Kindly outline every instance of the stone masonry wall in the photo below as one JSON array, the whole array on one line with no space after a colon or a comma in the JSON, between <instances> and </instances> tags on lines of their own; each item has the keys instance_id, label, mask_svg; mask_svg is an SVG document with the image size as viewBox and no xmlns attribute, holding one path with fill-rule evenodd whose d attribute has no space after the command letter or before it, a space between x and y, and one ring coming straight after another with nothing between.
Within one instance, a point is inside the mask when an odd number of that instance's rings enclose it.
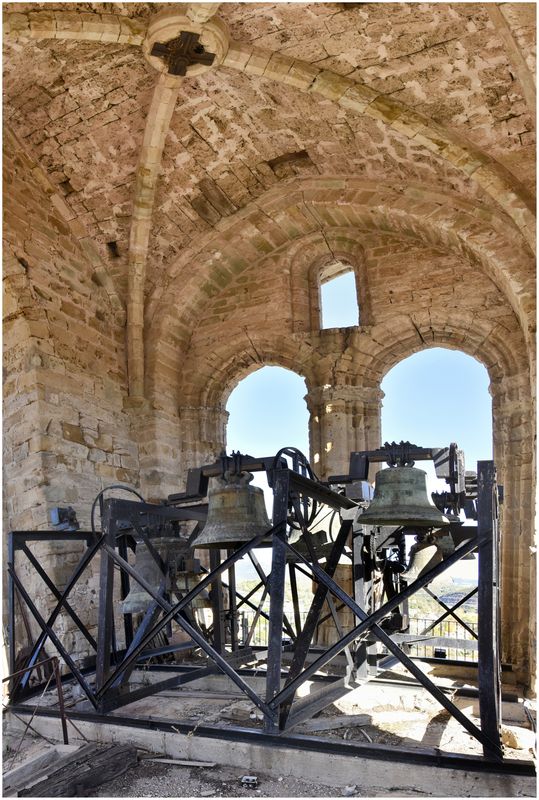
<instances>
[{"instance_id":1,"label":"stone masonry wall","mask_svg":"<svg viewBox=\"0 0 539 800\"><path fill-rule=\"evenodd\" d=\"M36 164L25 153L19 141L8 131L5 136L4 169L5 180L4 225L5 276L4 365L5 369L4 404L5 530L50 529L49 513L52 506L74 506L82 529L89 530L91 503L99 490L110 483L138 484L138 449L131 436L129 416L121 407L126 385L123 326L89 259L66 218L66 211ZM58 544L32 547L51 578L61 586L80 556L81 545ZM97 598L91 570L76 592L77 604L91 613ZM39 579L23 568L22 578L36 596L43 612L52 600ZM66 619L65 632L70 649L75 652L77 645Z\"/></svg>"}]
</instances>

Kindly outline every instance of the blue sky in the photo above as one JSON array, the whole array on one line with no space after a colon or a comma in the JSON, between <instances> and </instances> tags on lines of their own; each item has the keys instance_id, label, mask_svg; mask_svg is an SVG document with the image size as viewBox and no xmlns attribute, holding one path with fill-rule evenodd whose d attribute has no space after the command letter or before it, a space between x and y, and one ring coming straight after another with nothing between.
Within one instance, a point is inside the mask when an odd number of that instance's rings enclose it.
<instances>
[{"instance_id":1,"label":"blue sky","mask_svg":"<svg viewBox=\"0 0 539 800\"><path fill-rule=\"evenodd\" d=\"M475 469L477 460L492 458L491 407L486 370L478 361L460 352L439 348L432 348L416 354L402 361L387 374L383 382L382 440L409 440L420 446L445 446L454 440L465 452L467 469ZM228 429L228 452L234 449L254 455L271 455L284 446L296 446L308 456L308 416L304 397L306 393L305 381L299 376L279 367L264 367L243 380L230 396L227 406L230 415Z\"/></svg>"}]
</instances>

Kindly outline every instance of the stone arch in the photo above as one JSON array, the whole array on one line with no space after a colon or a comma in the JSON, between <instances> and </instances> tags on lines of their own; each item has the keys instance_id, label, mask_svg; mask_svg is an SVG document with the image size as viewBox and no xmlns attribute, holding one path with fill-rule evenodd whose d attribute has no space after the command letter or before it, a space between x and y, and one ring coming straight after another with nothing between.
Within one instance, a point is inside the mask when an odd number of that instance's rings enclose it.
<instances>
[{"instance_id":1,"label":"stone arch","mask_svg":"<svg viewBox=\"0 0 539 800\"><path fill-rule=\"evenodd\" d=\"M280 366L293 372L305 379L308 388L313 379L311 367L306 355L310 350L301 339L291 339L285 335L269 336L262 334L249 341L247 335L236 341L228 341L218 344L205 365L189 358L186 363L187 368L184 374L190 376L185 386L180 386L180 396L189 404L212 407L220 406L224 409L229 395L241 380L264 366ZM196 375L192 372L196 368Z\"/></svg>"},{"instance_id":2,"label":"stone arch","mask_svg":"<svg viewBox=\"0 0 539 800\"><path fill-rule=\"evenodd\" d=\"M255 342L247 338L236 341L224 341L215 348L211 358L200 362L195 357L188 360L183 373L186 377L185 384L180 387L180 404L178 408L179 424L179 455L183 470L204 463L213 461L225 445L227 420L226 401L233 390L244 377L265 366L280 366L304 378L308 388L310 379L309 371L300 367L302 345L299 341L297 346L280 336L271 338L257 337Z\"/></svg>"},{"instance_id":3,"label":"stone arch","mask_svg":"<svg viewBox=\"0 0 539 800\"><path fill-rule=\"evenodd\" d=\"M443 328L434 332L428 347L441 346L461 351L478 359L486 368L491 381L489 391L492 397L492 419L494 460L497 467L499 483L504 487L504 501L501 507L502 637L503 659L514 664L518 679L525 680L535 662L535 639L530 624L530 615L535 607L534 586L534 563L529 556L529 549L534 546L534 513L533 496L534 464L533 455L534 425L531 377L523 347L505 336L503 330L496 330L482 340L471 341L467 331L453 331L450 337ZM387 343L371 356L369 365L365 365L365 378L373 390L392 367L414 353L426 349L425 343L409 339Z\"/></svg>"},{"instance_id":4,"label":"stone arch","mask_svg":"<svg viewBox=\"0 0 539 800\"><path fill-rule=\"evenodd\" d=\"M313 189L303 190L290 186L287 196L272 190L247 211L236 214L220 232L201 241L196 253L192 250L186 251L172 269L170 282L163 286L160 294L154 294L148 305L148 341L163 343L164 336L173 336L177 346L184 347L196 318L196 306L220 291L219 287L253 263L285 247L287 243L331 229L347 227L365 231L379 230L414 239L444 251L452 251L489 275L507 298L518 319L529 343L534 328L533 307L534 280L531 255L514 230L500 219L468 203L423 191L402 192L349 179L334 180L341 187L333 191L329 200ZM176 288L181 286L184 312L179 318L173 303ZM159 353L149 351L149 369L155 374ZM185 279L189 264L194 261L193 278ZM261 239L264 244L262 252L256 246ZM316 179L310 179L309 186L316 186Z\"/></svg>"},{"instance_id":5,"label":"stone arch","mask_svg":"<svg viewBox=\"0 0 539 800\"><path fill-rule=\"evenodd\" d=\"M520 374L528 369L524 354L525 350L520 336L520 347L515 347L515 338L507 338L505 330L483 327L480 321L476 319L477 327L475 333L470 329L460 329L456 327L449 330L447 320L438 320L431 318L432 322L430 339L424 342L417 336L411 336L394 340L389 344L385 344L372 355L369 363L365 365L365 377L374 382L381 381L392 368L409 356L426 349L439 346L461 351L477 359L487 369L491 383L513 375Z\"/></svg>"}]
</instances>

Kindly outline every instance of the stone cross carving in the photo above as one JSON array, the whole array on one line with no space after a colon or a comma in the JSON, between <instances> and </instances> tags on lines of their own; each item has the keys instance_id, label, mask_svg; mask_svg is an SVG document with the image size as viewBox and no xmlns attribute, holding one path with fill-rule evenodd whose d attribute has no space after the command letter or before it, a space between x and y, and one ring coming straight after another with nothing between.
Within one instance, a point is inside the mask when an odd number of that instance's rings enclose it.
<instances>
[{"instance_id":1,"label":"stone cross carving","mask_svg":"<svg viewBox=\"0 0 539 800\"><path fill-rule=\"evenodd\" d=\"M186 31L182 31L180 36L165 43L155 43L151 51L151 56L156 56L163 59L167 65L169 74L182 76L186 75L187 67L193 64L202 64L210 67L215 58L215 54L207 53L202 45L199 41L199 34Z\"/></svg>"}]
</instances>

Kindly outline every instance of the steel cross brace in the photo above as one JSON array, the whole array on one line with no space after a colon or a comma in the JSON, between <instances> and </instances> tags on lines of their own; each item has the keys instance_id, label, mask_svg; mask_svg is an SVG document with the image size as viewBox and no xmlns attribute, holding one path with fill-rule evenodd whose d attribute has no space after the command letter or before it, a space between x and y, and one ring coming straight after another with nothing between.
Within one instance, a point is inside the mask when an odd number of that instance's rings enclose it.
<instances>
[{"instance_id":1,"label":"steel cross brace","mask_svg":"<svg viewBox=\"0 0 539 800\"><path fill-rule=\"evenodd\" d=\"M293 694L301 683L308 679L316 672L321 669L343 650L345 646L366 633L372 624L378 622L386 616L404 600L414 594L425 585L441 574L466 554L477 548L477 539L474 539L463 545L453 554L444 561L437 565L425 575L419 578L402 591L371 614L368 622L362 622L331 647L310 665L294 680L279 693L273 702L280 702ZM337 590L336 594L343 604L350 606L350 602L357 606L345 592L332 581ZM295 550L292 545L286 545L310 568L311 566L302 555Z\"/></svg>"},{"instance_id":2,"label":"steel cross brace","mask_svg":"<svg viewBox=\"0 0 539 800\"><path fill-rule=\"evenodd\" d=\"M315 631L319 621L320 614L328 595L328 584L319 584L311 602L311 606L302 630L297 640L293 658L286 683L285 688L295 681L302 672ZM332 578L336 570L337 565L352 527L352 521L345 521L341 526L339 533L330 553L324 574ZM290 713L293 695L283 703L279 703L280 721L280 726L282 730Z\"/></svg>"},{"instance_id":3,"label":"steel cross brace","mask_svg":"<svg viewBox=\"0 0 539 800\"><path fill-rule=\"evenodd\" d=\"M269 592L271 573L266 576L258 560L251 550L248 555L260 579L267 590ZM295 633L286 616L283 611L283 626L288 634L293 639L297 638L296 637ZM265 616L269 619L269 616Z\"/></svg>"},{"instance_id":4,"label":"steel cross brace","mask_svg":"<svg viewBox=\"0 0 539 800\"><path fill-rule=\"evenodd\" d=\"M125 657L116 670L108 678L100 689L99 696L103 696L112 685L117 675L137 659L140 654L157 634L170 622L175 619L178 613L186 606L204 589L215 580L218 576L246 554L252 548L257 547L264 538L274 532L273 527L269 531L265 531L243 545L207 575L177 603L169 607L163 617L149 630L129 656ZM125 570L156 600L155 592L127 562L118 555L110 545L104 545L107 549L108 555Z\"/></svg>"},{"instance_id":5,"label":"steel cross brace","mask_svg":"<svg viewBox=\"0 0 539 800\"><path fill-rule=\"evenodd\" d=\"M153 587L142 578L131 565L119 556L110 545L104 544L104 548L110 557L138 583L166 613L167 622L173 619L186 631L196 644L204 650L221 670L258 706L263 713L269 716L271 712L266 705L243 679L235 671L228 663L185 618L180 615L181 609L177 607L186 605L187 594L177 605L172 605L156 592ZM101 688L97 694L102 700L110 687L114 685L117 673L126 669L151 634L151 632L142 638L142 643L127 656L117 670ZM165 623L161 620L155 627L163 628ZM195 594L201 590L197 587Z\"/></svg>"},{"instance_id":6,"label":"steel cross brace","mask_svg":"<svg viewBox=\"0 0 539 800\"><path fill-rule=\"evenodd\" d=\"M53 592L58 602L46 621L40 616L25 589L21 595L32 614L38 623L42 631L33 647L26 666L30 669L34 666L47 639L51 638L52 626L64 607L68 612L85 638L95 647L95 641L83 624L66 603L67 598L82 574L101 546L101 540L90 534L80 534L76 536L71 533L71 539L87 540L88 548L81 558L61 593L55 588ZM7 565L10 585L16 584L19 589L19 580L15 570L14 555L17 549L21 549L34 564L34 555L27 549L26 541L30 540L37 541L50 540L50 536L46 534L28 536L21 532L14 532L9 534L10 542L10 559ZM16 645L14 625L10 625L11 630L10 645L11 660L14 661ZM23 690L28 684L30 672L23 675L19 684ZM86 693L87 683L81 684ZM18 542L22 537L24 542ZM93 545L89 544L93 539ZM41 568L37 571L41 574Z\"/></svg>"},{"instance_id":7,"label":"steel cross brace","mask_svg":"<svg viewBox=\"0 0 539 800\"><path fill-rule=\"evenodd\" d=\"M11 565L8 563L8 572L39 626L46 635L53 643L64 660L71 670L75 678L94 707L97 708L96 700L91 688L54 631L47 623L41 615L32 601L28 593Z\"/></svg>"},{"instance_id":8,"label":"steel cross brace","mask_svg":"<svg viewBox=\"0 0 539 800\"><path fill-rule=\"evenodd\" d=\"M479 635L454 613L455 609L457 609L478 592L478 587L476 587L463 598L462 598L454 605L450 607L445 604L438 596L426 587L424 587L424 591L440 605L444 609L445 613L441 615L438 619L431 623L420 635L423 635L434 628L449 616L453 617L457 622L459 624L472 635L475 640Z\"/></svg>"},{"instance_id":9,"label":"steel cross brace","mask_svg":"<svg viewBox=\"0 0 539 800\"><path fill-rule=\"evenodd\" d=\"M473 724L414 663L392 640L388 634L376 624L378 619L386 615L381 613L384 606L369 616L357 603L348 596L337 583L333 580L316 564L311 564L291 545L287 544L294 554L309 565L316 578L328 588L362 620L361 624L330 649L340 652L348 642L357 637L369 628L387 648L441 704L453 716L495 757L502 759L502 751L491 738ZM408 589L392 598L384 607L399 605L405 594L423 579L417 579ZM285 696L290 696L293 681L269 704L276 707L280 706ZM467 552L467 548L464 544L453 556L458 554L459 558L451 560L452 556L442 563L447 568ZM305 681L307 673L314 674L316 662L299 675ZM433 573L441 566L440 564L421 578L428 577L429 581L434 578ZM471 551L476 546L475 542L467 544ZM328 651L324 656L325 663L328 663Z\"/></svg>"}]
</instances>

